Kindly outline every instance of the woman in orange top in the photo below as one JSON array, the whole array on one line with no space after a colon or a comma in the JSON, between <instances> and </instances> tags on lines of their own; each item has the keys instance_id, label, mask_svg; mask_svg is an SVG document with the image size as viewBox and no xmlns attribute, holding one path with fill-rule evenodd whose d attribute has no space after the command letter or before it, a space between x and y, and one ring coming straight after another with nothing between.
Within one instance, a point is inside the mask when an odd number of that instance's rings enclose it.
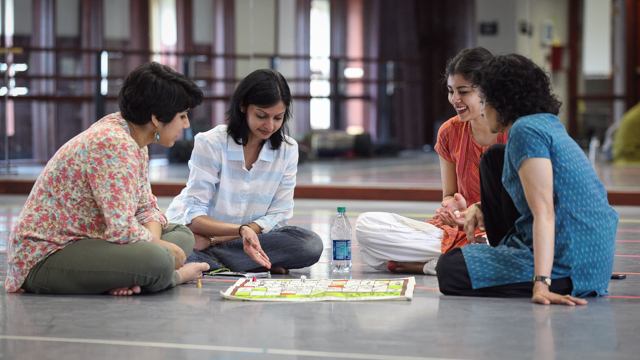
<instances>
[{"instance_id":1,"label":"woman in orange top","mask_svg":"<svg viewBox=\"0 0 640 360\"><path fill-rule=\"evenodd\" d=\"M445 76L450 102L458 114L444 123L439 130L435 150L439 154L443 191L442 207L435 211L438 215L424 223L395 214L373 212L360 214L356 222L356 235L364 261L374 268L381 269L388 268L391 272L435 274L435 266L440 255L454 248L469 244L463 229L467 207L480 201L479 163L484 150L495 143L507 143L507 134L492 134L481 112L482 108L477 90L469 80L474 72L487 60L494 57L486 48L478 47L463 50L450 60L446 68ZM484 236L483 232L477 231L475 237Z\"/></svg>"}]
</instances>

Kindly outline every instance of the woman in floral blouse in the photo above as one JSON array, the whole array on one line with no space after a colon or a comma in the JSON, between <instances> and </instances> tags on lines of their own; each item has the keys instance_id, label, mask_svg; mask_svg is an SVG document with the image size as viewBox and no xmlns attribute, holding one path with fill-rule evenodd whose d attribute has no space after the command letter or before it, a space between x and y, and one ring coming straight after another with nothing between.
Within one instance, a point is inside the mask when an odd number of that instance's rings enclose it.
<instances>
[{"instance_id":1,"label":"woman in floral blouse","mask_svg":"<svg viewBox=\"0 0 640 360\"><path fill-rule=\"evenodd\" d=\"M189 229L181 225L169 224L165 216L158 208L148 180L148 144L154 142L164 146L172 146L184 128L190 127L186 111L202 103L203 92L189 79L165 66L152 62L139 67L126 77L119 96L120 112L108 115L62 146L48 163L36 182L12 232L9 241L7 278L5 286L7 292L20 292L70 294L96 294L129 295L142 292L157 292L200 277L209 265L202 263L183 264L194 246L194 237Z\"/></svg>"}]
</instances>

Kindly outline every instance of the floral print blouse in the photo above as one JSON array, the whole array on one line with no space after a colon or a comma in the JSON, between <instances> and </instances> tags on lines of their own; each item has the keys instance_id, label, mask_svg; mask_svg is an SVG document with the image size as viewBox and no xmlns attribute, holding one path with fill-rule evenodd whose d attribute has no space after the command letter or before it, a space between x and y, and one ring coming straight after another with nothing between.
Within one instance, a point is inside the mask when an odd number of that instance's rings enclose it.
<instances>
[{"instance_id":1,"label":"floral print blouse","mask_svg":"<svg viewBox=\"0 0 640 360\"><path fill-rule=\"evenodd\" d=\"M30 269L45 258L69 244L82 239L101 239L118 244L124 244L152 240L151 232L142 225L148 222L159 222L165 229L168 221L156 204L156 197L152 194L148 178L148 147L140 148L130 134L128 124L118 112L106 116L62 146L48 163L38 178L22 210L9 239L7 276L5 287L7 292L19 291Z\"/></svg>"}]
</instances>

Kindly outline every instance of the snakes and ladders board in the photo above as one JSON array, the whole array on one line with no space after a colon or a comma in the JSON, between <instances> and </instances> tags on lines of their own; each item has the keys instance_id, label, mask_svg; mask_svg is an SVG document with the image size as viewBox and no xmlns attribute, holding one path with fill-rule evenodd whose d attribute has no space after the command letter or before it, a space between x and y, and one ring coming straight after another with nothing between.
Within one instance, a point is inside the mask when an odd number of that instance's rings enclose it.
<instances>
[{"instance_id":1,"label":"snakes and ladders board","mask_svg":"<svg viewBox=\"0 0 640 360\"><path fill-rule=\"evenodd\" d=\"M364 279L360 280L354 279L345 280L329 279L263 279L240 279L232 286L221 294L224 298L234 300L307 302L314 301L353 301L376 300L411 300L415 284L414 276L409 278L387 279L382 280L374 279Z\"/></svg>"}]
</instances>

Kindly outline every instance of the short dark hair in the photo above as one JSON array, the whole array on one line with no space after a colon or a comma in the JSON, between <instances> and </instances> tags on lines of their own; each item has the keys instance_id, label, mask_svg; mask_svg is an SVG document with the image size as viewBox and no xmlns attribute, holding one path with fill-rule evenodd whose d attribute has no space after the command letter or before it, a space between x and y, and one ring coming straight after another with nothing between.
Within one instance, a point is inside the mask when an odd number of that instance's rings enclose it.
<instances>
[{"instance_id":1,"label":"short dark hair","mask_svg":"<svg viewBox=\"0 0 640 360\"><path fill-rule=\"evenodd\" d=\"M118 101L121 114L123 118L137 125L144 125L151 121L151 116L155 115L158 120L163 123L170 123L177 113L193 108L201 103L203 99L203 91L186 76L175 71L167 66L154 62L149 62L138 67L126 77L120 91Z\"/></svg>"},{"instance_id":2,"label":"short dark hair","mask_svg":"<svg viewBox=\"0 0 640 360\"><path fill-rule=\"evenodd\" d=\"M246 114L241 111L251 105L268 108L277 105L281 100L286 108L282 125L278 131L271 135L270 140L272 149L279 149L288 132L287 122L291 116L291 95L289 87L285 79L279 72L269 69L260 69L254 71L243 79L236 89L232 97L229 109L227 113L228 134L238 145L245 145L248 143L249 129L247 122Z\"/></svg>"},{"instance_id":3,"label":"short dark hair","mask_svg":"<svg viewBox=\"0 0 640 360\"><path fill-rule=\"evenodd\" d=\"M490 51L483 47L474 47L476 48L463 49L455 56L449 60L445 69L444 80L445 84L447 80L451 75L461 75L466 81L471 81L473 75L482 65L486 61L493 58L493 55Z\"/></svg>"},{"instance_id":4,"label":"short dark hair","mask_svg":"<svg viewBox=\"0 0 640 360\"><path fill-rule=\"evenodd\" d=\"M498 120L502 125L507 126L521 117L534 114L543 113L558 114L562 104L552 92L552 88L548 74L531 60L521 55L515 54L499 55L488 61L474 74L472 82L480 88L482 99L495 109L499 116Z\"/></svg>"}]
</instances>

